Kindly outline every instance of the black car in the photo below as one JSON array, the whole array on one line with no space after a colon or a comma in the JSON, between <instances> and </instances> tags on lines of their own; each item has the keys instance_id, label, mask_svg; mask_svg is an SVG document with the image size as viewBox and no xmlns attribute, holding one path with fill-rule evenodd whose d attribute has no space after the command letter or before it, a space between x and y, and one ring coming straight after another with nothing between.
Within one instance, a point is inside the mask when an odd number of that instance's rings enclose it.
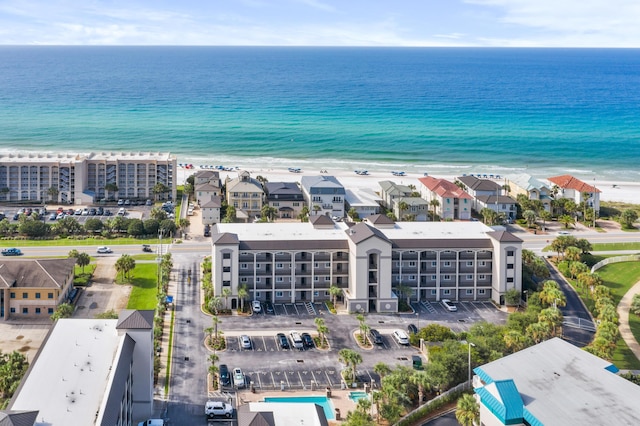
<instances>
[{"instance_id":1,"label":"black car","mask_svg":"<svg viewBox=\"0 0 640 426\"><path fill-rule=\"evenodd\" d=\"M151 246L147 244L143 244L142 247L142 251L145 252L152 252L152 250Z\"/></svg>"},{"instance_id":2,"label":"black car","mask_svg":"<svg viewBox=\"0 0 640 426\"><path fill-rule=\"evenodd\" d=\"M96 210L96 214L102 216L104 213L104 208L102 207L98 207Z\"/></svg>"},{"instance_id":3,"label":"black car","mask_svg":"<svg viewBox=\"0 0 640 426\"><path fill-rule=\"evenodd\" d=\"M301 336L305 348L312 348L314 347L314 343L312 337L307 333L302 333Z\"/></svg>"},{"instance_id":4,"label":"black car","mask_svg":"<svg viewBox=\"0 0 640 426\"><path fill-rule=\"evenodd\" d=\"M228 367L226 364L220 364L219 369L219 373L220 381L222 386L231 386L231 379Z\"/></svg>"},{"instance_id":5,"label":"black car","mask_svg":"<svg viewBox=\"0 0 640 426\"><path fill-rule=\"evenodd\" d=\"M283 333L278 333L276 336L276 338L279 344L282 349L288 349L290 348L288 340L285 334Z\"/></svg>"},{"instance_id":6,"label":"black car","mask_svg":"<svg viewBox=\"0 0 640 426\"><path fill-rule=\"evenodd\" d=\"M272 303L270 302L265 302L265 309L266 313L271 314L275 313L274 312L274 308Z\"/></svg>"},{"instance_id":7,"label":"black car","mask_svg":"<svg viewBox=\"0 0 640 426\"><path fill-rule=\"evenodd\" d=\"M370 329L369 332L370 340L375 344L382 344L383 342L381 334L375 329Z\"/></svg>"},{"instance_id":8,"label":"black car","mask_svg":"<svg viewBox=\"0 0 640 426\"><path fill-rule=\"evenodd\" d=\"M413 324L409 324L407 327L408 332L411 334L417 334L418 332L418 328Z\"/></svg>"}]
</instances>

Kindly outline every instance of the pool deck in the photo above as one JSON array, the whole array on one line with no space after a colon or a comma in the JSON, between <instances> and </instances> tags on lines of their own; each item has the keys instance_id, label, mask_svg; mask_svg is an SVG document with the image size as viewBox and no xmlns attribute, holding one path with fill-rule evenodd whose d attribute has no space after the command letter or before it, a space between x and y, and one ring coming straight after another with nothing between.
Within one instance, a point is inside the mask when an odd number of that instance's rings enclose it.
<instances>
[{"instance_id":1,"label":"pool deck","mask_svg":"<svg viewBox=\"0 0 640 426\"><path fill-rule=\"evenodd\" d=\"M298 390L272 391L261 391L256 389L255 394L248 390L242 390L238 392L239 404L251 402L260 402L266 397L291 397L314 396L326 396L326 390L323 388L314 391ZM329 420L329 425L340 425L345 418L348 412L355 410L356 404L349 397L350 391L362 391L362 387L355 389L331 389L331 399L334 409L340 409L341 420Z\"/></svg>"}]
</instances>

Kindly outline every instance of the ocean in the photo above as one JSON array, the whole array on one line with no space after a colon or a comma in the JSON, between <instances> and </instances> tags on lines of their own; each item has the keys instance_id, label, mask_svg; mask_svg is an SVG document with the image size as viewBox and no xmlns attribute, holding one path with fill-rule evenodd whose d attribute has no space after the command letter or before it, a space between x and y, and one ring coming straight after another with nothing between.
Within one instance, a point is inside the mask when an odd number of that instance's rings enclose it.
<instances>
[{"instance_id":1,"label":"ocean","mask_svg":"<svg viewBox=\"0 0 640 426\"><path fill-rule=\"evenodd\" d=\"M481 173L504 174L527 172L539 177L568 173L584 179L640 181L640 49L357 48L242 47L98 47L2 46L0 50L0 152L32 151L84 153L98 151L168 151L177 155L179 163L271 168L398 170L428 174Z\"/></svg>"}]
</instances>

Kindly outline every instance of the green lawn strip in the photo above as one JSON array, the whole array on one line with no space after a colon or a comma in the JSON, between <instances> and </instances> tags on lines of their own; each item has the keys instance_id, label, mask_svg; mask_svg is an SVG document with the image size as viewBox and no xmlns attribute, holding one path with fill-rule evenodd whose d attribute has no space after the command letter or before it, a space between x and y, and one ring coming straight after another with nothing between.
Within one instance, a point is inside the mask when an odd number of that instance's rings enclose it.
<instances>
[{"instance_id":1,"label":"green lawn strip","mask_svg":"<svg viewBox=\"0 0 640 426\"><path fill-rule=\"evenodd\" d=\"M89 237L84 239L60 239L38 240L16 239L6 239L0 240L0 247L13 247L17 246L22 247L59 246L105 246L126 245L149 244L153 244L157 243L157 238L143 239L132 238L128 237L124 238L115 238L111 239L97 238L93 238Z\"/></svg>"},{"instance_id":2,"label":"green lawn strip","mask_svg":"<svg viewBox=\"0 0 640 426\"><path fill-rule=\"evenodd\" d=\"M620 242L618 243L598 243L592 244L592 251L609 251L632 250L640 250L640 242Z\"/></svg>"},{"instance_id":3,"label":"green lawn strip","mask_svg":"<svg viewBox=\"0 0 640 426\"><path fill-rule=\"evenodd\" d=\"M165 377L164 391L165 399L168 394L169 390L169 386L170 380L169 380L171 368L172 343L174 325L174 316L175 310L171 308L171 317L170 330L168 344L168 348L167 363Z\"/></svg>"},{"instance_id":4,"label":"green lawn strip","mask_svg":"<svg viewBox=\"0 0 640 426\"><path fill-rule=\"evenodd\" d=\"M131 272L132 280L131 279L132 289L127 307L127 309L146 310L152 310L156 308L157 302L157 265L154 263L142 263L136 265L135 269ZM118 275L118 282L121 283L121 275Z\"/></svg>"},{"instance_id":5,"label":"green lawn strip","mask_svg":"<svg viewBox=\"0 0 640 426\"><path fill-rule=\"evenodd\" d=\"M622 370L640 370L640 360L638 360L633 352L629 348L625 342L621 337L617 342L616 346L616 350L614 352L612 362L616 367Z\"/></svg>"},{"instance_id":6,"label":"green lawn strip","mask_svg":"<svg viewBox=\"0 0 640 426\"><path fill-rule=\"evenodd\" d=\"M611 289L615 304L617 305L626 293L634 284L640 280L640 262L620 262L618 263L613 263L600 268L597 272L603 280L605 285Z\"/></svg>"},{"instance_id":7,"label":"green lawn strip","mask_svg":"<svg viewBox=\"0 0 640 426\"><path fill-rule=\"evenodd\" d=\"M139 254L135 255L132 255L132 256L134 260L147 261L156 261L158 256L155 254Z\"/></svg>"},{"instance_id":8,"label":"green lawn strip","mask_svg":"<svg viewBox=\"0 0 640 426\"><path fill-rule=\"evenodd\" d=\"M629 323L631 331L636 341L640 342L640 317L637 315L630 313L629 316Z\"/></svg>"}]
</instances>

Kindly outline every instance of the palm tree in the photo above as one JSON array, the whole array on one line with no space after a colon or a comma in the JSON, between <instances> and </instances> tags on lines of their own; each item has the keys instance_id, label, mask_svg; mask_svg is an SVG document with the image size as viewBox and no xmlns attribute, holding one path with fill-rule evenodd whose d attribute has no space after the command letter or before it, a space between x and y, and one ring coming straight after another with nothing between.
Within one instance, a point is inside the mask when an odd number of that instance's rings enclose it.
<instances>
[{"instance_id":1,"label":"palm tree","mask_svg":"<svg viewBox=\"0 0 640 426\"><path fill-rule=\"evenodd\" d=\"M436 210L440 205L440 201L435 198L434 198L429 201L429 205L433 208L433 215L432 220L435 221L436 219Z\"/></svg>"},{"instance_id":2,"label":"palm tree","mask_svg":"<svg viewBox=\"0 0 640 426\"><path fill-rule=\"evenodd\" d=\"M245 300L248 296L248 291L247 286L244 284L238 288L238 298L240 299L241 305L241 312L244 312L244 304Z\"/></svg>"},{"instance_id":3,"label":"palm tree","mask_svg":"<svg viewBox=\"0 0 640 426\"><path fill-rule=\"evenodd\" d=\"M335 285L331 285L329 289L330 296L332 297L332 301L335 309L336 306L337 300L338 297L342 296L343 292L342 288L339 287Z\"/></svg>"},{"instance_id":4,"label":"palm tree","mask_svg":"<svg viewBox=\"0 0 640 426\"><path fill-rule=\"evenodd\" d=\"M180 218L178 222L178 225L182 233L186 228L190 227L190 223L189 219L185 218Z\"/></svg>"},{"instance_id":5,"label":"palm tree","mask_svg":"<svg viewBox=\"0 0 640 426\"><path fill-rule=\"evenodd\" d=\"M309 210L308 206L304 205L301 210L299 215L297 217L301 222L305 222L308 221Z\"/></svg>"},{"instance_id":6,"label":"palm tree","mask_svg":"<svg viewBox=\"0 0 640 426\"><path fill-rule=\"evenodd\" d=\"M226 287L222 289L222 297L224 297L225 301L225 310L228 310L228 299L232 294L232 292L230 288L228 287Z\"/></svg>"},{"instance_id":7,"label":"palm tree","mask_svg":"<svg viewBox=\"0 0 640 426\"><path fill-rule=\"evenodd\" d=\"M582 252L578 247L571 246L566 248L564 254L564 259L568 261L575 262L580 260Z\"/></svg>"},{"instance_id":8,"label":"palm tree","mask_svg":"<svg viewBox=\"0 0 640 426\"><path fill-rule=\"evenodd\" d=\"M572 216L568 215L563 215L557 220L564 225L565 229L568 229L570 225L574 225L575 224L575 220Z\"/></svg>"},{"instance_id":9,"label":"palm tree","mask_svg":"<svg viewBox=\"0 0 640 426\"><path fill-rule=\"evenodd\" d=\"M472 426L478 422L480 418L479 405L476 400L474 396L470 394L463 394L458 400L456 406L456 410L455 415L458 422L463 426Z\"/></svg>"},{"instance_id":10,"label":"palm tree","mask_svg":"<svg viewBox=\"0 0 640 426\"><path fill-rule=\"evenodd\" d=\"M108 196L109 192L116 192L118 191L118 187L116 183L107 183L104 188L106 193L105 196L105 197L108 201L109 197Z\"/></svg>"},{"instance_id":11,"label":"palm tree","mask_svg":"<svg viewBox=\"0 0 640 426\"><path fill-rule=\"evenodd\" d=\"M315 215L317 215L320 210L322 210L322 209L318 204L314 204L312 208L313 208L314 214Z\"/></svg>"},{"instance_id":12,"label":"palm tree","mask_svg":"<svg viewBox=\"0 0 640 426\"><path fill-rule=\"evenodd\" d=\"M480 213L483 217L483 221L485 224L490 226L494 224L497 216L497 214L494 210L484 207L486 208L481 209Z\"/></svg>"},{"instance_id":13,"label":"palm tree","mask_svg":"<svg viewBox=\"0 0 640 426\"><path fill-rule=\"evenodd\" d=\"M159 182L154 185L153 190L152 190L156 200L158 199L158 195L163 194L169 192L169 188L167 186L160 182Z\"/></svg>"},{"instance_id":14,"label":"palm tree","mask_svg":"<svg viewBox=\"0 0 640 426\"><path fill-rule=\"evenodd\" d=\"M346 367L351 369L350 377L352 382L357 382L356 368L358 364L362 363L363 359L361 355L357 352L351 349L346 348L339 351L339 362L340 362L346 365Z\"/></svg>"},{"instance_id":15,"label":"palm tree","mask_svg":"<svg viewBox=\"0 0 640 426\"><path fill-rule=\"evenodd\" d=\"M374 365L373 371L379 375L381 379L381 380L388 374L392 372L391 368L385 363L383 362L379 362Z\"/></svg>"},{"instance_id":16,"label":"palm tree","mask_svg":"<svg viewBox=\"0 0 640 426\"><path fill-rule=\"evenodd\" d=\"M319 337L320 342L322 345L324 344L325 334L327 328L325 324L325 322L323 318L319 317L315 318L314 322L317 328L317 330Z\"/></svg>"},{"instance_id":17,"label":"palm tree","mask_svg":"<svg viewBox=\"0 0 640 426\"><path fill-rule=\"evenodd\" d=\"M130 273L135 267L135 261L132 256L127 254L123 254L115 263L115 268L117 272L121 272L123 279L130 278Z\"/></svg>"},{"instance_id":18,"label":"palm tree","mask_svg":"<svg viewBox=\"0 0 640 426\"><path fill-rule=\"evenodd\" d=\"M404 201L400 201L398 204L399 213L399 217L400 221L402 221L404 216L403 213L405 211L409 209L409 204Z\"/></svg>"},{"instance_id":19,"label":"palm tree","mask_svg":"<svg viewBox=\"0 0 640 426\"><path fill-rule=\"evenodd\" d=\"M85 252L81 253L80 252L76 258L76 263L81 267L82 271L83 274L85 266L89 265L91 261L91 258L89 254Z\"/></svg>"},{"instance_id":20,"label":"palm tree","mask_svg":"<svg viewBox=\"0 0 640 426\"><path fill-rule=\"evenodd\" d=\"M522 213L523 217L527 222L528 227L532 228L535 223L537 216L534 210L527 210Z\"/></svg>"},{"instance_id":21,"label":"palm tree","mask_svg":"<svg viewBox=\"0 0 640 426\"><path fill-rule=\"evenodd\" d=\"M53 187L48 188L47 192L50 198L50 201L52 201L58 197L59 191L56 187L52 186Z\"/></svg>"},{"instance_id":22,"label":"palm tree","mask_svg":"<svg viewBox=\"0 0 640 426\"><path fill-rule=\"evenodd\" d=\"M431 377L426 371L422 370L423 371L418 371L414 372L410 379L411 383L415 384L418 388L418 406L421 405L424 398L425 391L430 390L432 386L432 382Z\"/></svg>"},{"instance_id":23,"label":"palm tree","mask_svg":"<svg viewBox=\"0 0 640 426\"><path fill-rule=\"evenodd\" d=\"M218 325L222 322L221 321L216 315L212 316L212 323L214 330L214 336L217 342L219 335Z\"/></svg>"},{"instance_id":24,"label":"palm tree","mask_svg":"<svg viewBox=\"0 0 640 426\"><path fill-rule=\"evenodd\" d=\"M213 344L213 340L212 336L214 332L214 327L208 327L204 329L205 334L208 336L208 340L207 341L210 346L214 345Z\"/></svg>"}]
</instances>

